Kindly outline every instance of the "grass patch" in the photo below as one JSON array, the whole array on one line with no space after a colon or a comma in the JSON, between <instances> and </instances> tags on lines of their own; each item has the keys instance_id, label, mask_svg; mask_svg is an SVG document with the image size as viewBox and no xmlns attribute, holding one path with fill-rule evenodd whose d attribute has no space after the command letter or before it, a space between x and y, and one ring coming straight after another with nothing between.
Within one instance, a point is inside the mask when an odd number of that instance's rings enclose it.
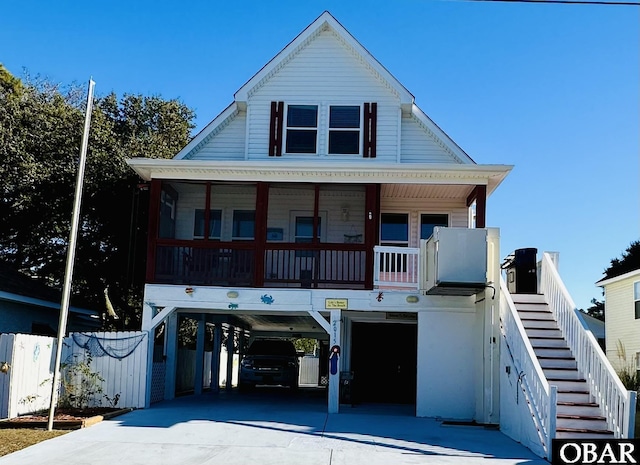
<instances>
[{"instance_id":1,"label":"grass patch","mask_svg":"<svg viewBox=\"0 0 640 465\"><path fill-rule=\"evenodd\" d=\"M60 431L58 430L50 431L39 429L0 429L0 457L30 446L45 440L68 433L66 431Z\"/></svg>"}]
</instances>

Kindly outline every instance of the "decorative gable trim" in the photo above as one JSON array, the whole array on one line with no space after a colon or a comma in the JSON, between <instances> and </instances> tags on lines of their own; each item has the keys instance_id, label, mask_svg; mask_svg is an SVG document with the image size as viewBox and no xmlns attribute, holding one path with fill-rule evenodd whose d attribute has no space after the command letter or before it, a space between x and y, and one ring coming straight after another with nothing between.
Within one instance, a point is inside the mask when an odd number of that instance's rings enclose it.
<instances>
[{"instance_id":1,"label":"decorative gable trim","mask_svg":"<svg viewBox=\"0 0 640 465\"><path fill-rule=\"evenodd\" d=\"M424 129L427 133L444 151L455 159L458 163L465 164L476 164L474 160L460 147L434 122L415 104L412 107L412 116L419 126Z\"/></svg>"},{"instance_id":2,"label":"decorative gable trim","mask_svg":"<svg viewBox=\"0 0 640 465\"><path fill-rule=\"evenodd\" d=\"M234 97L237 102L245 102L261 87L309 43L322 32L328 30L332 31L339 40L377 77L398 97L401 105L406 106L412 105L414 101L413 95L379 62L327 11L325 11L248 81L235 93Z\"/></svg>"},{"instance_id":3,"label":"decorative gable trim","mask_svg":"<svg viewBox=\"0 0 640 465\"><path fill-rule=\"evenodd\" d=\"M236 103L232 103L221 113L194 137L173 159L190 159L205 145L216 135L231 123L239 113L239 108Z\"/></svg>"}]
</instances>

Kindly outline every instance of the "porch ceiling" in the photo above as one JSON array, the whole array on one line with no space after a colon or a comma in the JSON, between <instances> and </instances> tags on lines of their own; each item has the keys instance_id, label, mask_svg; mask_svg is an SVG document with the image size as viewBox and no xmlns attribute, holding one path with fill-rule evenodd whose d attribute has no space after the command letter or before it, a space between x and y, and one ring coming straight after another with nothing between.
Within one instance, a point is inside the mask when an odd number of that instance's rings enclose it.
<instances>
[{"instance_id":1,"label":"porch ceiling","mask_svg":"<svg viewBox=\"0 0 640 465\"><path fill-rule=\"evenodd\" d=\"M225 181L245 181L327 183L350 183L409 184L451 186L465 186L486 185L488 195L498 186L511 170L513 166L505 165L452 164L394 164L374 162L339 162L290 160L284 156L276 159L264 161L210 161L151 159L144 158L128 159L127 163L145 180L158 179Z\"/></svg>"},{"instance_id":2,"label":"porch ceiling","mask_svg":"<svg viewBox=\"0 0 640 465\"><path fill-rule=\"evenodd\" d=\"M381 198L388 198L421 199L458 200L460 199L465 200L473 190L475 186L465 185L435 185L413 184L385 184L381 186Z\"/></svg>"},{"instance_id":3,"label":"porch ceiling","mask_svg":"<svg viewBox=\"0 0 640 465\"><path fill-rule=\"evenodd\" d=\"M217 321L221 321L258 333L258 332L281 333L282 338L288 335L292 337L297 334L307 334L317 333L321 336L327 336L326 333L317 321L306 312L292 312L290 311L277 313L273 312L267 313L263 312L245 311L245 312L234 310L233 313L225 312L206 312L210 315L215 315L213 320Z\"/></svg>"}]
</instances>

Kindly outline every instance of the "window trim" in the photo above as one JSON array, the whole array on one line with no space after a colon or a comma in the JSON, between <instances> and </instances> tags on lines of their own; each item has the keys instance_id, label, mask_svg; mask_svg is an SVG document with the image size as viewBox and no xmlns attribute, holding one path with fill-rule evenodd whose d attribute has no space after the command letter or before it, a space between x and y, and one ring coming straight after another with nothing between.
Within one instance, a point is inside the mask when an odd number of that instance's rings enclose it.
<instances>
[{"instance_id":1,"label":"window trim","mask_svg":"<svg viewBox=\"0 0 640 465\"><path fill-rule=\"evenodd\" d=\"M363 152L364 134L364 103L342 103L340 104L330 104L327 106L326 125L327 130L326 143L326 151L328 156L362 156ZM359 108L359 124L357 128L331 128L330 124L331 118L331 107L355 107ZM331 153L329 149L330 143L331 132L354 132L358 131L358 151L355 153Z\"/></svg>"},{"instance_id":2,"label":"window trim","mask_svg":"<svg viewBox=\"0 0 640 465\"><path fill-rule=\"evenodd\" d=\"M321 123L321 106L317 103L309 103L289 102L284 104L283 126L284 138L283 136L284 142L283 153L290 155L318 155L319 151L319 135ZM300 131L304 130L308 131L315 130L316 134L315 141L315 152L290 152L287 150L288 132L290 129L296 131L296 130ZM288 126L289 106L316 106L316 124L315 128L310 127Z\"/></svg>"},{"instance_id":3,"label":"window trim","mask_svg":"<svg viewBox=\"0 0 640 465\"><path fill-rule=\"evenodd\" d=\"M640 281L634 281L633 286L634 309L634 315L636 320L640 319Z\"/></svg>"}]
</instances>

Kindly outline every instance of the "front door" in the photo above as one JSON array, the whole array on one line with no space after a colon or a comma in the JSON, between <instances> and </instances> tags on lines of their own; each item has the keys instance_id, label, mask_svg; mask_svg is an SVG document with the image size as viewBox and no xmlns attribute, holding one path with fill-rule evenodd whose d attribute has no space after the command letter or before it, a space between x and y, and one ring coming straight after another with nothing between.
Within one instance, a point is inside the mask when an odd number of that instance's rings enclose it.
<instances>
[{"instance_id":1,"label":"front door","mask_svg":"<svg viewBox=\"0 0 640 465\"><path fill-rule=\"evenodd\" d=\"M417 349L417 324L381 323L375 323L353 322L352 326L351 365L354 374L353 389L354 401L359 402L399 403L411 404L415 403L416 395Z\"/></svg>"}]
</instances>

